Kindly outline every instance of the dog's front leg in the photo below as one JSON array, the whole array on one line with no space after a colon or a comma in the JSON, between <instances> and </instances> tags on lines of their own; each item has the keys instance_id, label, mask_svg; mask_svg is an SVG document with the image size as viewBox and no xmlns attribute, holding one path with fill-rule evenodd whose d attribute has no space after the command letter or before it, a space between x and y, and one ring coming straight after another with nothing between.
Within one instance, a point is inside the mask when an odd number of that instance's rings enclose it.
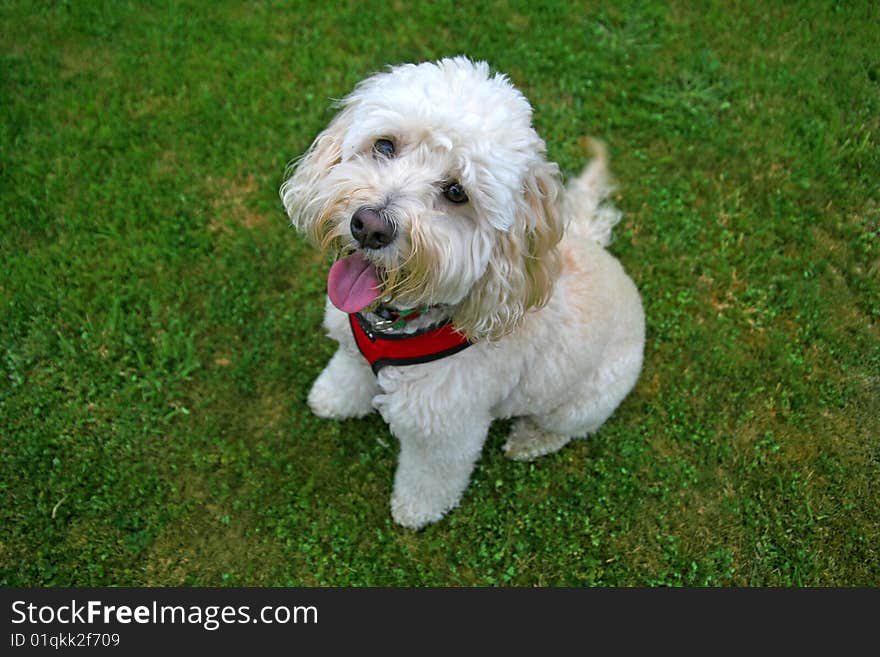
<instances>
[{"instance_id":1,"label":"dog's front leg","mask_svg":"<svg viewBox=\"0 0 880 657\"><path fill-rule=\"evenodd\" d=\"M373 411L372 402L373 398L379 391L375 376L366 360L359 354L354 354L345 347L340 346L326 367L313 384L308 399L309 406L317 416L330 419L340 419L365 416Z\"/></svg>"},{"instance_id":2,"label":"dog's front leg","mask_svg":"<svg viewBox=\"0 0 880 657\"><path fill-rule=\"evenodd\" d=\"M491 420L488 412L471 408L463 408L462 399L458 397L454 403L444 404L442 399L434 396L398 403L388 403L386 394L376 398L378 407L401 446L391 502L391 510L394 521L406 527L417 529L439 520L459 503L487 436Z\"/></svg>"},{"instance_id":3,"label":"dog's front leg","mask_svg":"<svg viewBox=\"0 0 880 657\"><path fill-rule=\"evenodd\" d=\"M391 502L392 516L397 523L417 530L428 524L440 520L448 511L457 506L466 488L488 432L488 422L468 427L461 427L451 434L441 435L431 432L420 435L398 435L401 447Z\"/></svg>"}]
</instances>

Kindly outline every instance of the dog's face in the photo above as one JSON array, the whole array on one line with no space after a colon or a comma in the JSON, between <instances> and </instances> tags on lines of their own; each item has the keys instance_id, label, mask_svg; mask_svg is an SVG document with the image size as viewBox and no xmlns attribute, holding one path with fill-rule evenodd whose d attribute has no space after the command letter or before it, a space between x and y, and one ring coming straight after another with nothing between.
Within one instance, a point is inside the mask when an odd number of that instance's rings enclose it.
<instances>
[{"instance_id":1,"label":"dog's face","mask_svg":"<svg viewBox=\"0 0 880 657\"><path fill-rule=\"evenodd\" d=\"M295 226L321 248L342 255L331 270L328 289L332 303L350 313L371 305L378 297L396 307L449 305L456 327L472 339L500 336L512 328L528 309L546 302L558 267L557 244L564 230L555 206L559 190L558 167L544 159L545 145L531 126L531 106L503 75L490 76L487 64L456 58L433 63L399 66L365 80L342 103L341 111L297 164L281 190L284 205Z\"/></svg>"}]
</instances>

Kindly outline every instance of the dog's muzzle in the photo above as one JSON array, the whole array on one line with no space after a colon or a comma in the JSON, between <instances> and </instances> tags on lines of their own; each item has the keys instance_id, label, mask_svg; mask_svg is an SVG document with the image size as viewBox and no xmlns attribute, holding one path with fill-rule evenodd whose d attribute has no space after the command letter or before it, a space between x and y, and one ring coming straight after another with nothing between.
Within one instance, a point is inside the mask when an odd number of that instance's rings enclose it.
<instances>
[{"instance_id":1,"label":"dog's muzzle","mask_svg":"<svg viewBox=\"0 0 880 657\"><path fill-rule=\"evenodd\" d=\"M382 212L370 207L361 207L353 215L350 222L350 232L361 248L376 250L384 248L393 242L397 232L396 227Z\"/></svg>"}]
</instances>

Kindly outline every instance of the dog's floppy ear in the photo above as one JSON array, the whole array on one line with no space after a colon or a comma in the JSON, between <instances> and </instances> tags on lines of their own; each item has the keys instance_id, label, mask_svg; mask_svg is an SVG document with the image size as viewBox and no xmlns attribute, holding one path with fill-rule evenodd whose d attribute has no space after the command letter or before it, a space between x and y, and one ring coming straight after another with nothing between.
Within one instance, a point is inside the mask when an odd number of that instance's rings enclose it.
<instances>
[{"instance_id":1,"label":"dog's floppy ear","mask_svg":"<svg viewBox=\"0 0 880 657\"><path fill-rule=\"evenodd\" d=\"M522 195L517 201L513 225L506 231L498 231L493 251L485 274L453 313L455 326L472 340L483 338L493 339L506 334L516 326L528 310L541 307L547 303L559 271L560 257L558 246L564 231L563 217L559 210L561 186L558 168L555 163L539 160L525 178Z\"/></svg>"},{"instance_id":2,"label":"dog's floppy ear","mask_svg":"<svg viewBox=\"0 0 880 657\"><path fill-rule=\"evenodd\" d=\"M285 182L281 185L280 194L284 207L294 226L305 233L313 242L320 244L322 219L334 200L326 197L326 190L322 189L321 181L341 160L343 138L351 123L351 108L345 108L333 119L326 129L317 136L307 151L288 168Z\"/></svg>"}]
</instances>

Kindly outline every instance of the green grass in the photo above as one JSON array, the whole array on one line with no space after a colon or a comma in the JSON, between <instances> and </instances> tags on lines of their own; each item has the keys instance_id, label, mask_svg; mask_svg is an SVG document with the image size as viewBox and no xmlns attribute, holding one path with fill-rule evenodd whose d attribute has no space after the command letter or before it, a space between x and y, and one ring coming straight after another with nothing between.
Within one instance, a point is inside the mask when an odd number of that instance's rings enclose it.
<instances>
[{"instance_id":1,"label":"green grass","mask_svg":"<svg viewBox=\"0 0 880 657\"><path fill-rule=\"evenodd\" d=\"M867 2L385 3L257 3L7 2L0 5L0 339L0 585L880 585L880 245L880 11ZM641 288L649 321L645 370L637 387L599 434L532 464L510 462L499 453L507 424L496 425L460 508L419 534L395 527L387 510L397 446L381 419L320 422L304 406L309 385L334 350L320 328L327 265L288 227L276 193L288 161L304 150L333 113L328 102L383 65L462 53L488 60L527 93L550 153L568 173L582 166L581 135L597 135L609 144L625 217L612 248Z\"/></svg>"}]
</instances>

